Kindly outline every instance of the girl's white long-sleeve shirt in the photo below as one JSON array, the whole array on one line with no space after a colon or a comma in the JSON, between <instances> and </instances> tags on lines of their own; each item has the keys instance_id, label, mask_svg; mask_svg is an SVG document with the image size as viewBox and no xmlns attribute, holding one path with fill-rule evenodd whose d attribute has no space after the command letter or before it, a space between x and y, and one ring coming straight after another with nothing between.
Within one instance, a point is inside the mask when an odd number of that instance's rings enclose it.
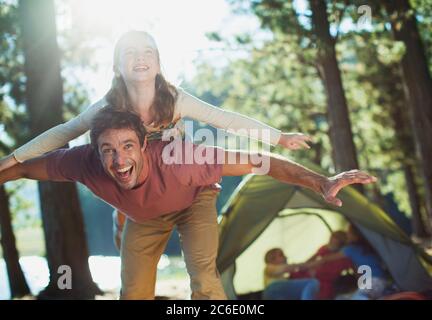
<instances>
[{"instance_id":1,"label":"girl's white long-sleeve shirt","mask_svg":"<svg viewBox=\"0 0 432 320\"><path fill-rule=\"evenodd\" d=\"M175 105L174 114L174 119L188 117L195 120L206 123L217 128L223 129L229 132L238 134L237 130L243 129L243 135L247 135L263 141L263 132L268 132L269 136L269 141L264 141L274 145L278 144L280 138L281 132L274 128L259 121L235 112L224 110L209 104L201 100L186 92L182 88L177 88L178 92L178 97ZM64 123L58 125L46 131L28 142L14 151L14 156L18 162L22 162L34 158L61 147L72 140L87 132L90 128L91 121L97 112L108 104L104 98L90 106L76 117ZM254 135L250 135L252 131Z\"/></svg>"}]
</instances>

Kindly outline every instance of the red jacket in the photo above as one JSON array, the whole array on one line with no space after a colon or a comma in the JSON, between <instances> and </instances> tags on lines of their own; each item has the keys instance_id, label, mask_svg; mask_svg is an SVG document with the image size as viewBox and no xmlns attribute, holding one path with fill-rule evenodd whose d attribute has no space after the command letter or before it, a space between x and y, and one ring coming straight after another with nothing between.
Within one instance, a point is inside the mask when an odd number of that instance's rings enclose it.
<instances>
[{"instance_id":1,"label":"red jacket","mask_svg":"<svg viewBox=\"0 0 432 320\"><path fill-rule=\"evenodd\" d=\"M353 268L352 261L348 258L342 258L337 260L327 262L315 269L316 271L314 278L316 278L320 283L320 290L318 295L318 299L333 299L335 294L334 285L335 280L341 275L342 271ZM322 257L334 253L334 252L328 249L327 245L323 245L314 255L313 258ZM311 274L307 271L301 271L290 274L290 278L294 278L298 279L303 278L312 278Z\"/></svg>"}]
</instances>

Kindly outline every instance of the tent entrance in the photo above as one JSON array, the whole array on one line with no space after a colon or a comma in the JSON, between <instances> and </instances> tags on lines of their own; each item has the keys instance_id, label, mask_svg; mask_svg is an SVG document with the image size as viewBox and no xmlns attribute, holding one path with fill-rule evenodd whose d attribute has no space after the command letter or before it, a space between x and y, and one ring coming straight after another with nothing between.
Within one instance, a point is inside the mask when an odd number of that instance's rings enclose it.
<instances>
[{"instance_id":1,"label":"tent entrance","mask_svg":"<svg viewBox=\"0 0 432 320\"><path fill-rule=\"evenodd\" d=\"M279 247L283 249L288 259L288 263L297 263L305 261L317 251L320 247L328 242L331 232L346 228L348 222L342 215L337 212L323 209L307 208L302 208L301 212L298 210L285 209L279 212L277 216L268 226L243 253L238 256L235 263L234 287L237 294L243 294L263 290L263 271L265 266L264 259L265 254L270 248Z\"/></svg>"}]
</instances>

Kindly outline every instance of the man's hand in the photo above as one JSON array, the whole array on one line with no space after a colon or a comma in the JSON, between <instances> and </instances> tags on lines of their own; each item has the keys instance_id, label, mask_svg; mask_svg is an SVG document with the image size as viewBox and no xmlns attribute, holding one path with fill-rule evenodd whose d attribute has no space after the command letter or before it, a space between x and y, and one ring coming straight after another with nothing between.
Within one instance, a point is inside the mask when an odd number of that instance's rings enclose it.
<instances>
[{"instance_id":1,"label":"man's hand","mask_svg":"<svg viewBox=\"0 0 432 320\"><path fill-rule=\"evenodd\" d=\"M329 178L321 185L321 193L324 199L328 202L336 206L342 206L342 201L336 197L337 193L343 188L349 185L358 183L363 184L367 184L376 182L377 178L364 172L357 170L350 170L339 174Z\"/></svg>"}]
</instances>

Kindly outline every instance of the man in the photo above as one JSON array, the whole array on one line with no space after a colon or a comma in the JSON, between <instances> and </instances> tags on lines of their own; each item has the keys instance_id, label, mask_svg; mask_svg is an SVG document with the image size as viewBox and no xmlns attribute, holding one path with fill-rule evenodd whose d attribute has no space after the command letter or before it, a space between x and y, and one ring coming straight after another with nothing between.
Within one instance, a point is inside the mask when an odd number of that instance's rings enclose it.
<instances>
[{"instance_id":1,"label":"man","mask_svg":"<svg viewBox=\"0 0 432 320\"><path fill-rule=\"evenodd\" d=\"M191 279L192 299L226 299L216 267L216 258L218 243L218 229L216 220L215 195L218 189L215 185L224 176L238 176L248 174L258 170L252 154L246 154L247 161L237 161L233 163L217 163L220 158L241 160L245 156L245 152L229 151L217 148L194 146L182 141L173 141L181 148L195 151L199 148L206 159L214 159L203 164L167 163L163 159L164 151L169 142L155 141L147 144L145 137L146 133L139 117L135 113L117 111L111 107L104 107L93 120L90 133L91 144L69 149L61 149L17 165L0 173L0 183L21 178L58 181L76 181L85 185L96 195L128 216L123 236L121 249L122 267L121 275L122 281L121 299L154 299L157 264L174 226L177 226L180 235L187 269ZM357 170L342 173L329 179L284 158L272 154L266 156L270 163L268 175L281 181L309 188L322 195L325 200L335 205L343 204L336 197L339 190L349 184L374 182L376 178Z\"/></svg>"}]
</instances>

